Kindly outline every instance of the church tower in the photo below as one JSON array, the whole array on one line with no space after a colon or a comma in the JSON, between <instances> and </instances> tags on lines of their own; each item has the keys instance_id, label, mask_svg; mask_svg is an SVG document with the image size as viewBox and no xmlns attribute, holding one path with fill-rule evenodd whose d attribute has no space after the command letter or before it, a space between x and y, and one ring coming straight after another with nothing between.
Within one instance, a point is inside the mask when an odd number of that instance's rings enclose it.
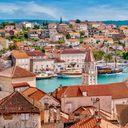
<instances>
[{"instance_id":1,"label":"church tower","mask_svg":"<svg viewBox=\"0 0 128 128\"><path fill-rule=\"evenodd\" d=\"M82 73L82 84L89 85L93 85L97 84L97 69L95 60L93 54L91 47L89 47L87 51L86 56L84 62Z\"/></svg>"}]
</instances>

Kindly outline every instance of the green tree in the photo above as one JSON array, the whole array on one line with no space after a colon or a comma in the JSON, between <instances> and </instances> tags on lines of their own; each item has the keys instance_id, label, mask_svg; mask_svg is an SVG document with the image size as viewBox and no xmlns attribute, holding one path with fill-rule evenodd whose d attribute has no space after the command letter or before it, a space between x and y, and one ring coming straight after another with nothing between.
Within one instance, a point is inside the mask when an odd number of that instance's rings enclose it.
<instances>
[{"instance_id":1,"label":"green tree","mask_svg":"<svg viewBox=\"0 0 128 128\"><path fill-rule=\"evenodd\" d=\"M93 55L94 54L95 61L96 60L97 61L102 60L105 53L103 51L99 50L100 51L94 51Z\"/></svg>"},{"instance_id":2,"label":"green tree","mask_svg":"<svg viewBox=\"0 0 128 128\"><path fill-rule=\"evenodd\" d=\"M45 53L45 49L43 48L41 49L42 53Z\"/></svg>"},{"instance_id":3,"label":"green tree","mask_svg":"<svg viewBox=\"0 0 128 128\"><path fill-rule=\"evenodd\" d=\"M81 20L80 19L76 19L76 23L81 23Z\"/></svg>"},{"instance_id":4,"label":"green tree","mask_svg":"<svg viewBox=\"0 0 128 128\"><path fill-rule=\"evenodd\" d=\"M84 37L85 33L86 32L80 31L80 37Z\"/></svg>"},{"instance_id":5,"label":"green tree","mask_svg":"<svg viewBox=\"0 0 128 128\"><path fill-rule=\"evenodd\" d=\"M128 52L124 52L122 57L124 58L122 59L128 60Z\"/></svg>"},{"instance_id":6,"label":"green tree","mask_svg":"<svg viewBox=\"0 0 128 128\"><path fill-rule=\"evenodd\" d=\"M67 34L66 35L66 39L70 39L71 37L69 33Z\"/></svg>"},{"instance_id":7,"label":"green tree","mask_svg":"<svg viewBox=\"0 0 128 128\"><path fill-rule=\"evenodd\" d=\"M13 50L17 48L15 44L13 44L9 46L9 50Z\"/></svg>"},{"instance_id":8,"label":"green tree","mask_svg":"<svg viewBox=\"0 0 128 128\"><path fill-rule=\"evenodd\" d=\"M113 58L111 53L108 53L104 55L104 59L106 63L107 66L107 63L111 61Z\"/></svg>"},{"instance_id":9,"label":"green tree","mask_svg":"<svg viewBox=\"0 0 128 128\"><path fill-rule=\"evenodd\" d=\"M56 42L59 44L64 44L65 40L64 42L64 39L61 39Z\"/></svg>"}]
</instances>

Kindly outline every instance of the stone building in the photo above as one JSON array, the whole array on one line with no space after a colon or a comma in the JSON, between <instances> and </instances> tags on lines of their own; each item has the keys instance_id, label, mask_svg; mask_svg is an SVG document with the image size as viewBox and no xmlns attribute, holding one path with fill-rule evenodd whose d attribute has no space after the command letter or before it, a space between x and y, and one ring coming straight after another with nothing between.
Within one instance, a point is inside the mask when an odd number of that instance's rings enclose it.
<instances>
[{"instance_id":1,"label":"stone building","mask_svg":"<svg viewBox=\"0 0 128 128\"><path fill-rule=\"evenodd\" d=\"M18 92L13 92L12 94L1 100L0 101L0 128L41 128L40 113L39 109L29 102L29 100L28 100L22 95Z\"/></svg>"}]
</instances>

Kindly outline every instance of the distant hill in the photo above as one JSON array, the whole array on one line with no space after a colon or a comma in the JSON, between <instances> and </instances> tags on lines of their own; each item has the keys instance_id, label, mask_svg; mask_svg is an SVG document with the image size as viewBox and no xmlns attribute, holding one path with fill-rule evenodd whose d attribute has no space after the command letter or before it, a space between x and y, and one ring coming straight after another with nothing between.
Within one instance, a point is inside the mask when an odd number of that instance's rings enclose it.
<instances>
[{"instance_id":1,"label":"distant hill","mask_svg":"<svg viewBox=\"0 0 128 128\"><path fill-rule=\"evenodd\" d=\"M106 24L114 24L118 26L124 25L128 25L128 20L125 20L121 21L102 21Z\"/></svg>"},{"instance_id":2,"label":"distant hill","mask_svg":"<svg viewBox=\"0 0 128 128\"><path fill-rule=\"evenodd\" d=\"M27 21L30 22L43 23L43 21L47 21L45 20L38 20L34 19L36 20L32 19L12 19L2 20L1 18L0 23L3 22L17 22L15 23ZM128 20L123 20L121 21L101 21L104 22L106 24L114 24L118 26L124 25L128 25ZM46 20L49 22L59 22L59 20ZM63 21L66 22L68 21Z\"/></svg>"}]
</instances>

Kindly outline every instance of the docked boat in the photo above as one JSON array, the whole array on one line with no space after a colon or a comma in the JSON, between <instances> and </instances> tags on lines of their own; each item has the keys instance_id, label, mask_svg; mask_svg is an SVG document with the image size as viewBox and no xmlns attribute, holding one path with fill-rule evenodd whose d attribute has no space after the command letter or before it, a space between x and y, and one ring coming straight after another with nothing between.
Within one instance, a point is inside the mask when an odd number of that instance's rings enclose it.
<instances>
[{"instance_id":1,"label":"docked boat","mask_svg":"<svg viewBox=\"0 0 128 128\"><path fill-rule=\"evenodd\" d=\"M115 68L105 67L98 67L98 74L118 74L124 71L122 70L124 69L119 68Z\"/></svg>"},{"instance_id":2,"label":"docked boat","mask_svg":"<svg viewBox=\"0 0 128 128\"><path fill-rule=\"evenodd\" d=\"M64 71L66 72L61 72L57 74L57 77L62 78L78 78L82 77L82 73L81 72L77 72L73 71L74 72L68 71Z\"/></svg>"},{"instance_id":3,"label":"docked boat","mask_svg":"<svg viewBox=\"0 0 128 128\"><path fill-rule=\"evenodd\" d=\"M49 79L55 76L51 74L49 74L41 73L37 75L36 78L36 79L40 80L38 79Z\"/></svg>"}]
</instances>

